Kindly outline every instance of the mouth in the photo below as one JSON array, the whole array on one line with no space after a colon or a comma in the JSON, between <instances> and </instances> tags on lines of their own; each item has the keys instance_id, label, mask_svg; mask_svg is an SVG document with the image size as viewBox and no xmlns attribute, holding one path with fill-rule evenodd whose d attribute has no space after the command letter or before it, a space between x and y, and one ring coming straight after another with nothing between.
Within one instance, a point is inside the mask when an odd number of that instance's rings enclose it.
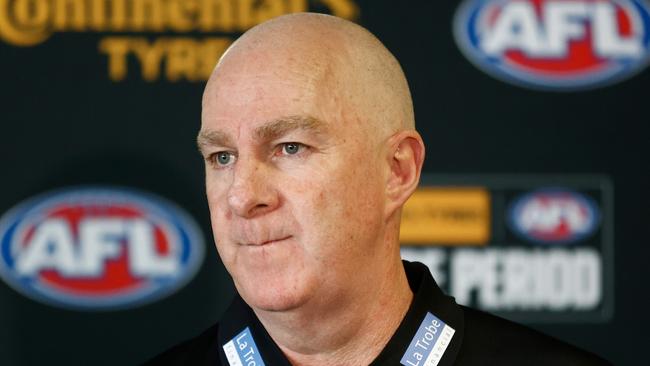
<instances>
[{"instance_id":1,"label":"mouth","mask_svg":"<svg viewBox=\"0 0 650 366\"><path fill-rule=\"evenodd\" d=\"M286 237L275 239L265 241L257 243L249 243L243 244L243 246L252 247L262 247L271 245L282 242L291 238L293 236L286 236Z\"/></svg>"}]
</instances>

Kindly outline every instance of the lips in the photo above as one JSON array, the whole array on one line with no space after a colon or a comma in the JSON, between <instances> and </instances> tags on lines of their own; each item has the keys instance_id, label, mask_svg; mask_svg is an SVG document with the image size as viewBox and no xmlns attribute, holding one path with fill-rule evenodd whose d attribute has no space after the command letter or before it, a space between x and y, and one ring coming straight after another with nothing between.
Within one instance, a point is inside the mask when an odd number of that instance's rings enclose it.
<instances>
[{"instance_id":1,"label":"lips","mask_svg":"<svg viewBox=\"0 0 650 366\"><path fill-rule=\"evenodd\" d=\"M235 220L231 224L229 236L231 238L231 242L241 246L260 247L282 242L295 236L297 230L293 229L294 225L288 225L279 221L257 220Z\"/></svg>"},{"instance_id":2,"label":"lips","mask_svg":"<svg viewBox=\"0 0 650 366\"><path fill-rule=\"evenodd\" d=\"M241 245L245 246L258 247L266 246L281 242L291 238L291 236L285 236L287 237L282 237L274 239L265 240L261 240L247 243L242 243Z\"/></svg>"}]
</instances>

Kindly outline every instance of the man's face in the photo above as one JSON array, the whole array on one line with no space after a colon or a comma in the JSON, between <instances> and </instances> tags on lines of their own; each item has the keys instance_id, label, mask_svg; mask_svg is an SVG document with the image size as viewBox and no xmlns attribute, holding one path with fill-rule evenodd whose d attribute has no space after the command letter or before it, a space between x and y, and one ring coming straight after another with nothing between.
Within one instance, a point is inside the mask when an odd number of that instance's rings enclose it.
<instances>
[{"instance_id":1,"label":"man's face","mask_svg":"<svg viewBox=\"0 0 650 366\"><path fill-rule=\"evenodd\" d=\"M268 310L288 310L309 303L332 302L332 297L353 295L349 289L362 287L359 268L373 262L374 249L383 239L386 171L381 145L376 138L372 138L358 113L348 106L326 66L315 63L307 68L289 60L270 61L263 55L249 55L222 63L216 82L209 87L204 98L201 133L199 139L206 162L206 190L217 249L240 294L253 307Z\"/></svg>"}]
</instances>

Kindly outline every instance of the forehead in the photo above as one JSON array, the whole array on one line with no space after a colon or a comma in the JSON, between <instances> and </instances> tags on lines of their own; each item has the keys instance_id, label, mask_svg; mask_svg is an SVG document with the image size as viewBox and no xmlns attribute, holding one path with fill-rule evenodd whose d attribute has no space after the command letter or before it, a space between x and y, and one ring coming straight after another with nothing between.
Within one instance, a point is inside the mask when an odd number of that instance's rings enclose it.
<instances>
[{"instance_id":1,"label":"forehead","mask_svg":"<svg viewBox=\"0 0 650 366\"><path fill-rule=\"evenodd\" d=\"M238 54L223 61L209 82L204 93L202 117L203 128L225 128L234 126L256 128L262 123L288 116L309 116L328 123L336 123L338 119L335 111L342 109L341 98L336 97L338 90L331 71L333 65L329 65L326 60L315 61L308 55L302 60L297 56L271 54L267 51L259 50Z\"/></svg>"}]
</instances>

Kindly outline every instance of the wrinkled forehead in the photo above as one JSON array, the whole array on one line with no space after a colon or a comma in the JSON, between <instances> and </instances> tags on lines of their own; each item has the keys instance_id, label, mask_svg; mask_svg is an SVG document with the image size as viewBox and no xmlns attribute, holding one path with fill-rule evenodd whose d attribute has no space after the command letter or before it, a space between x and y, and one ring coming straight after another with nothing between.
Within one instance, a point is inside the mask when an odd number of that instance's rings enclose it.
<instances>
[{"instance_id":1,"label":"wrinkled forehead","mask_svg":"<svg viewBox=\"0 0 650 366\"><path fill-rule=\"evenodd\" d=\"M203 128L214 128L235 123L255 128L255 122L272 120L286 116L309 116L330 124L340 122L340 112L344 107L344 99L340 95L339 84L336 80L335 63L313 52L306 52L291 54L282 49L270 50L266 47L257 49L239 50L234 54L230 54L219 65L206 87L203 98L202 122Z\"/></svg>"}]
</instances>

